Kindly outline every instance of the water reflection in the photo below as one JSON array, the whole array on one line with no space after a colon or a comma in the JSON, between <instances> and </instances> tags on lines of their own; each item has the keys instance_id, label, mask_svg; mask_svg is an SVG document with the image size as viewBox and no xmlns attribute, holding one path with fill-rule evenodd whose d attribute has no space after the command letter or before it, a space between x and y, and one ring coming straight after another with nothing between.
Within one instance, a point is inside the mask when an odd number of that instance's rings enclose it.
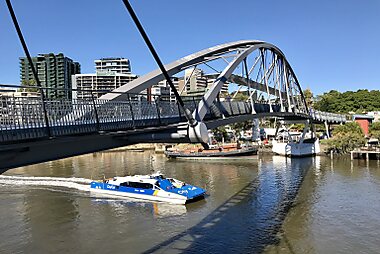
<instances>
[{"instance_id":1,"label":"water reflection","mask_svg":"<svg viewBox=\"0 0 380 254\"><path fill-rule=\"evenodd\" d=\"M49 186L21 185L16 187L1 184L0 201L0 215L3 222L0 226L2 237L0 252L11 253L23 252L32 253L89 253L102 249L110 252L145 253L166 252L187 253L225 253L229 252L248 253L304 253L377 252L378 246L380 219L378 212L380 208L380 167L378 161L352 161L343 157L331 159L324 157L293 159L275 156L259 157L250 160L218 161L171 161L160 155L148 152L141 153L121 152L117 153L98 153L7 171L8 175L90 178L97 179L128 174L147 174L154 170L206 189L208 194L205 200L183 206L127 200L98 199L79 189L68 189L61 186Z\"/></svg>"},{"instance_id":2,"label":"water reflection","mask_svg":"<svg viewBox=\"0 0 380 254\"><path fill-rule=\"evenodd\" d=\"M114 208L115 211L121 211L127 209L132 209L136 207L145 207L144 211L150 216L161 217L161 218L166 217L180 216L186 214L187 210L186 206L180 205L176 205L165 203L151 202L147 201L141 202L141 200L127 199L122 200L118 199L106 198L92 198L92 202L96 204L108 205Z\"/></svg>"},{"instance_id":3,"label":"water reflection","mask_svg":"<svg viewBox=\"0 0 380 254\"><path fill-rule=\"evenodd\" d=\"M375 160L368 162L357 160L351 161L349 157L338 157L333 160L321 157L320 162L320 172L307 175L297 197L296 204L290 211L278 235L280 240L277 244L267 246L265 253L377 253L379 246L376 240L380 237L380 233L377 229L380 224L378 213L380 206L380 198L378 194L380 190L380 168ZM318 171L316 166L314 172Z\"/></svg>"},{"instance_id":4,"label":"water reflection","mask_svg":"<svg viewBox=\"0 0 380 254\"><path fill-rule=\"evenodd\" d=\"M291 207L304 178L312 162L312 159L307 159L291 160L289 163L284 157L282 161L278 160L272 164L266 164L262 165L261 172L257 177L211 213L199 223L191 228L160 244L146 251L145 253L153 253L165 250L165 252L198 253L202 252L213 253L261 253L267 244L275 244L279 241L276 236L286 215ZM273 164L277 164L274 168Z\"/></svg>"}]
</instances>

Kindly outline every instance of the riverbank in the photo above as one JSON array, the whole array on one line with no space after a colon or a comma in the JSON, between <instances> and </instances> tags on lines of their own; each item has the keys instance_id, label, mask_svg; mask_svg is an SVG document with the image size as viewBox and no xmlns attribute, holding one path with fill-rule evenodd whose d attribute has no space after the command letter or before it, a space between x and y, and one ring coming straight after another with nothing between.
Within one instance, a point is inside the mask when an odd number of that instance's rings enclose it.
<instances>
[{"instance_id":1,"label":"riverbank","mask_svg":"<svg viewBox=\"0 0 380 254\"><path fill-rule=\"evenodd\" d=\"M127 151L132 152L136 152L153 151L156 153L161 154L169 148L175 148L180 150L193 149L195 150L203 148L201 144L179 144L159 143L141 143L137 144L106 150L99 153L108 153L123 152ZM268 145L262 145L258 146L258 154L269 155L273 155L272 147L269 143ZM316 155L321 156L326 156L331 157L331 154L325 152L328 145L320 144L321 148L321 152ZM343 155L338 155L334 154L333 156L341 156Z\"/></svg>"},{"instance_id":2,"label":"riverbank","mask_svg":"<svg viewBox=\"0 0 380 254\"><path fill-rule=\"evenodd\" d=\"M111 153L127 151L138 152L151 151L155 151L155 153L164 153L165 150L167 146L172 146L167 144L161 143L139 143L141 144L137 144L121 147L107 150L100 152L103 153Z\"/></svg>"}]
</instances>

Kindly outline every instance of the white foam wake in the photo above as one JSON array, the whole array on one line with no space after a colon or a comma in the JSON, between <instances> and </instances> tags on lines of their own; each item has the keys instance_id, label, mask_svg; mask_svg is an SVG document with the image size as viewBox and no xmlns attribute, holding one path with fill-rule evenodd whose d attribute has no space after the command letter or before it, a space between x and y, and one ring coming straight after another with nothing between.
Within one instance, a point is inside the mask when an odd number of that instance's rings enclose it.
<instances>
[{"instance_id":1,"label":"white foam wake","mask_svg":"<svg viewBox=\"0 0 380 254\"><path fill-rule=\"evenodd\" d=\"M77 189L83 191L90 191L89 183L93 180L82 178L74 178L52 177L34 177L12 176L8 176L0 175L0 184L11 185L37 186L43 186L64 187L73 189Z\"/></svg>"}]
</instances>

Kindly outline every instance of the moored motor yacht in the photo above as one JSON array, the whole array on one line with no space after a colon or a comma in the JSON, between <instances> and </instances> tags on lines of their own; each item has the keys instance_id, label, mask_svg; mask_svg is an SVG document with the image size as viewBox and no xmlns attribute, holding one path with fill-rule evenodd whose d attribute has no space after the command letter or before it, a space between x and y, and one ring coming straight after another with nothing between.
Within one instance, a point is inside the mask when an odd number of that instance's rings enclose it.
<instances>
[{"instance_id":1,"label":"moored motor yacht","mask_svg":"<svg viewBox=\"0 0 380 254\"><path fill-rule=\"evenodd\" d=\"M316 136L314 132L308 130L308 124L307 124L302 133L291 134L289 130L283 129L284 131L278 135L272 142L272 152L276 154L291 157L302 157L313 156L320 153L320 147L319 140Z\"/></svg>"},{"instance_id":2,"label":"moored motor yacht","mask_svg":"<svg viewBox=\"0 0 380 254\"><path fill-rule=\"evenodd\" d=\"M184 204L204 197L206 191L199 187L193 186L172 178L165 178L160 172L155 174L147 175L140 175L117 177L101 181L93 181L90 185L90 190L95 193L103 194L122 197L127 197L146 200L166 202L176 204Z\"/></svg>"}]
</instances>

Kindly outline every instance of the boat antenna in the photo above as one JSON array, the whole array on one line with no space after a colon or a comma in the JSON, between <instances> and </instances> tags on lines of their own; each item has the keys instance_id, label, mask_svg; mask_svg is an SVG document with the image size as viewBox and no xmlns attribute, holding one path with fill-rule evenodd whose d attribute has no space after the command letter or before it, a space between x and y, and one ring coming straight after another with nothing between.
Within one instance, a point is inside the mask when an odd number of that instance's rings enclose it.
<instances>
[{"instance_id":1,"label":"boat antenna","mask_svg":"<svg viewBox=\"0 0 380 254\"><path fill-rule=\"evenodd\" d=\"M166 80L174 94L176 98L177 102L182 110L184 111L185 116L189 123L191 127L195 127L197 124L197 122L192 115L189 109L185 107L185 105L183 101L173 83L162 62L159 57L143 27L135 13L131 5L128 0L123 0L124 3L131 17L149 49Z\"/></svg>"}]
</instances>

